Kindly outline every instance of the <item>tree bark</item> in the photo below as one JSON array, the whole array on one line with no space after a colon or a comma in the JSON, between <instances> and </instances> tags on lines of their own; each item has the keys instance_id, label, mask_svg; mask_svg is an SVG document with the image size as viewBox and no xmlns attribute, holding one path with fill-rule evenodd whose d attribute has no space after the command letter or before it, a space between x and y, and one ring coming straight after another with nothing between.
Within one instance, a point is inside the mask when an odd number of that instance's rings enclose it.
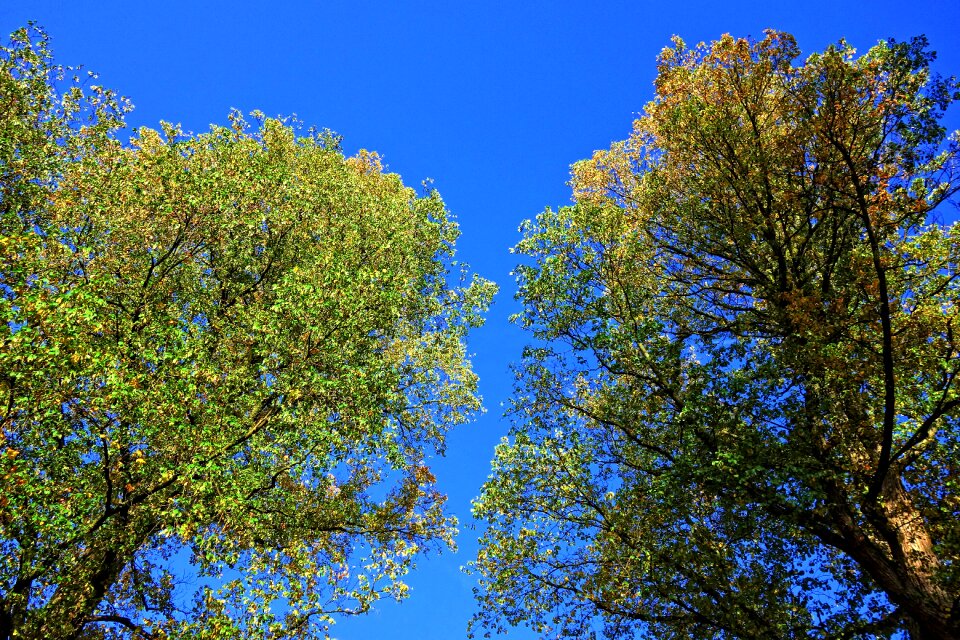
<instances>
[{"instance_id":1,"label":"tree bark","mask_svg":"<svg viewBox=\"0 0 960 640\"><path fill-rule=\"evenodd\" d=\"M934 551L932 541L921 516L910 500L898 477L891 473L885 481L879 502L863 507L867 525L877 534L862 528L848 507L834 508L834 525L841 536L841 540L832 540L828 543L848 554L902 611L911 640L959 640L960 632L956 603L933 579L941 564Z\"/></svg>"}]
</instances>

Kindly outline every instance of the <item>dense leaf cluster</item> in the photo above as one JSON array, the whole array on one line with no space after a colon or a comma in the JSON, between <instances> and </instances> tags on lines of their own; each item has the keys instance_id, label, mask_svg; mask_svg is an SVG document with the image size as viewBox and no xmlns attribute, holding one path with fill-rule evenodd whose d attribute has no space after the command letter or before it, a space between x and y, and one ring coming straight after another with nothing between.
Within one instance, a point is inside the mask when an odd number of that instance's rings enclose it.
<instances>
[{"instance_id":1,"label":"dense leaf cluster","mask_svg":"<svg viewBox=\"0 0 960 640\"><path fill-rule=\"evenodd\" d=\"M938 210L959 189L958 141L939 125L943 110L959 97L956 82L933 77L925 41L880 44L859 58L843 43L798 63L798 47L787 34L771 32L759 42L726 37L691 49L678 40L660 58L655 99L634 125L632 137L574 166L575 205L543 214L525 225L517 252L529 259L519 270L520 323L536 338L519 370L512 437L502 443L474 513L489 524L474 568L479 575L477 628L492 631L523 623L548 637L761 638L960 638L960 467L960 341L957 336L959 228L937 222Z\"/></svg>"},{"instance_id":2,"label":"dense leaf cluster","mask_svg":"<svg viewBox=\"0 0 960 640\"><path fill-rule=\"evenodd\" d=\"M191 136L168 124L159 132L141 128L127 145L115 138L126 105L88 80L68 82L51 62L43 33L23 29L0 54L0 242L0 638L191 637L311 637L323 635L333 615L363 612L381 596L404 597L403 575L421 550L450 545L456 522L446 514L427 461L443 448L445 431L480 408L463 340L492 295L492 284L451 271L457 229L436 192L419 197L367 151L346 159L332 134L299 135L288 125L256 115L253 127L233 113L230 126Z\"/></svg>"}]
</instances>

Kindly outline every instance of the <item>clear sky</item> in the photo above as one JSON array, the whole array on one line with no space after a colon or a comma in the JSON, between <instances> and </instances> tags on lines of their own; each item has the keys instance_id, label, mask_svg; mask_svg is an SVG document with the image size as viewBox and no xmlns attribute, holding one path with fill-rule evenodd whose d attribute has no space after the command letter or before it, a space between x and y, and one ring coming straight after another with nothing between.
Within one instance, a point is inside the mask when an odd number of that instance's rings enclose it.
<instances>
[{"instance_id":1,"label":"clear sky","mask_svg":"<svg viewBox=\"0 0 960 640\"><path fill-rule=\"evenodd\" d=\"M488 413L450 435L447 459L435 461L439 484L450 495L449 509L461 518L460 552L423 559L408 581L413 593L404 603L382 602L371 615L337 624L338 639L444 640L465 637L465 625L473 609L471 579L458 570L474 556L479 532L471 528L470 502L487 476L494 445L509 429L501 414L513 381L508 366L519 358L524 336L506 320L514 312L511 246L518 240L517 225L547 207L568 204L568 165L629 134L632 119L651 98L656 56L675 33L691 44L725 34L761 36L766 27L792 32L806 54L845 38L862 52L880 39L926 34L940 56L933 67L945 75L960 74L960 0L776 2L580 1L455 2L343 0L169 1L0 0L0 30L4 36L33 19L49 31L56 61L100 72L100 83L129 97L136 108L127 123L156 127L162 118L199 133L213 123L224 124L230 108L276 115L296 114L305 124L338 131L349 154L360 148L376 149L409 186L431 177L461 225L460 256L476 271L502 286L486 327L472 335L470 346ZM509 638L531 638L529 632L517 631ZM949 120L955 129L960 121L954 112Z\"/></svg>"}]
</instances>

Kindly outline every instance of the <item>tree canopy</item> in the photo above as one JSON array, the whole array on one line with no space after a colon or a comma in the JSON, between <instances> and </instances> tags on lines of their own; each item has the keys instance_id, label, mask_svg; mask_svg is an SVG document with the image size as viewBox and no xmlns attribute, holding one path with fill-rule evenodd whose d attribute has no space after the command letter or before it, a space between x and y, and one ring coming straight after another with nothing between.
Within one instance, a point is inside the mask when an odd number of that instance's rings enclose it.
<instances>
[{"instance_id":1,"label":"tree canopy","mask_svg":"<svg viewBox=\"0 0 960 640\"><path fill-rule=\"evenodd\" d=\"M515 319L534 336L519 367L512 436L498 447L492 475L475 505L475 515L488 523L473 570L480 576L474 631L526 624L547 637L758 638L960 638L960 413L958 317L960 228L943 223L940 213L958 189L958 141L939 124L945 109L959 97L955 80L934 76L926 41L882 42L860 57L843 42L803 61L791 36L770 31L759 41L729 37L690 49L678 39L660 55L655 99L635 122L631 137L573 166L574 206L546 211L523 227L518 296L525 308Z\"/></svg>"},{"instance_id":2,"label":"tree canopy","mask_svg":"<svg viewBox=\"0 0 960 640\"><path fill-rule=\"evenodd\" d=\"M299 134L292 126L256 115L252 126L234 113L229 126L190 136L171 125L138 131L127 144L115 136L128 106L112 93L53 64L43 32L24 28L0 54L0 401L0 638L191 637L321 637L335 615L363 612L380 597L405 597L402 577L422 550L449 546L455 530L429 468L430 456L443 453L445 432L479 410L475 379L464 351L465 333L480 323L494 286L463 271L452 258L458 229L435 191L417 195L367 151L347 159L332 134ZM185 582L181 573L189 565L196 574Z\"/></svg>"}]
</instances>

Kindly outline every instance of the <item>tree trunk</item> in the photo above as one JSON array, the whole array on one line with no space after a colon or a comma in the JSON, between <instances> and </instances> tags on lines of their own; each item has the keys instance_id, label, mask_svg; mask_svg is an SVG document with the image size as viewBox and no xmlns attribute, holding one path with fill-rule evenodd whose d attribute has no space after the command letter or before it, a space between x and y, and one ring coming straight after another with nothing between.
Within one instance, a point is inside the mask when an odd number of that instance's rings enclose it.
<instances>
[{"instance_id":1,"label":"tree trunk","mask_svg":"<svg viewBox=\"0 0 960 640\"><path fill-rule=\"evenodd\" d=\"M957 619L955 601L936 583L935 576L941 564L923 520L897 476L891 472L884 481L883 489L876 504L862 506L870 531L866 532L848 515L840 520L840 529L848 547L846 551L902 611L912 640L960 640L960 626Z\"/></svg>"}]
</instances>

